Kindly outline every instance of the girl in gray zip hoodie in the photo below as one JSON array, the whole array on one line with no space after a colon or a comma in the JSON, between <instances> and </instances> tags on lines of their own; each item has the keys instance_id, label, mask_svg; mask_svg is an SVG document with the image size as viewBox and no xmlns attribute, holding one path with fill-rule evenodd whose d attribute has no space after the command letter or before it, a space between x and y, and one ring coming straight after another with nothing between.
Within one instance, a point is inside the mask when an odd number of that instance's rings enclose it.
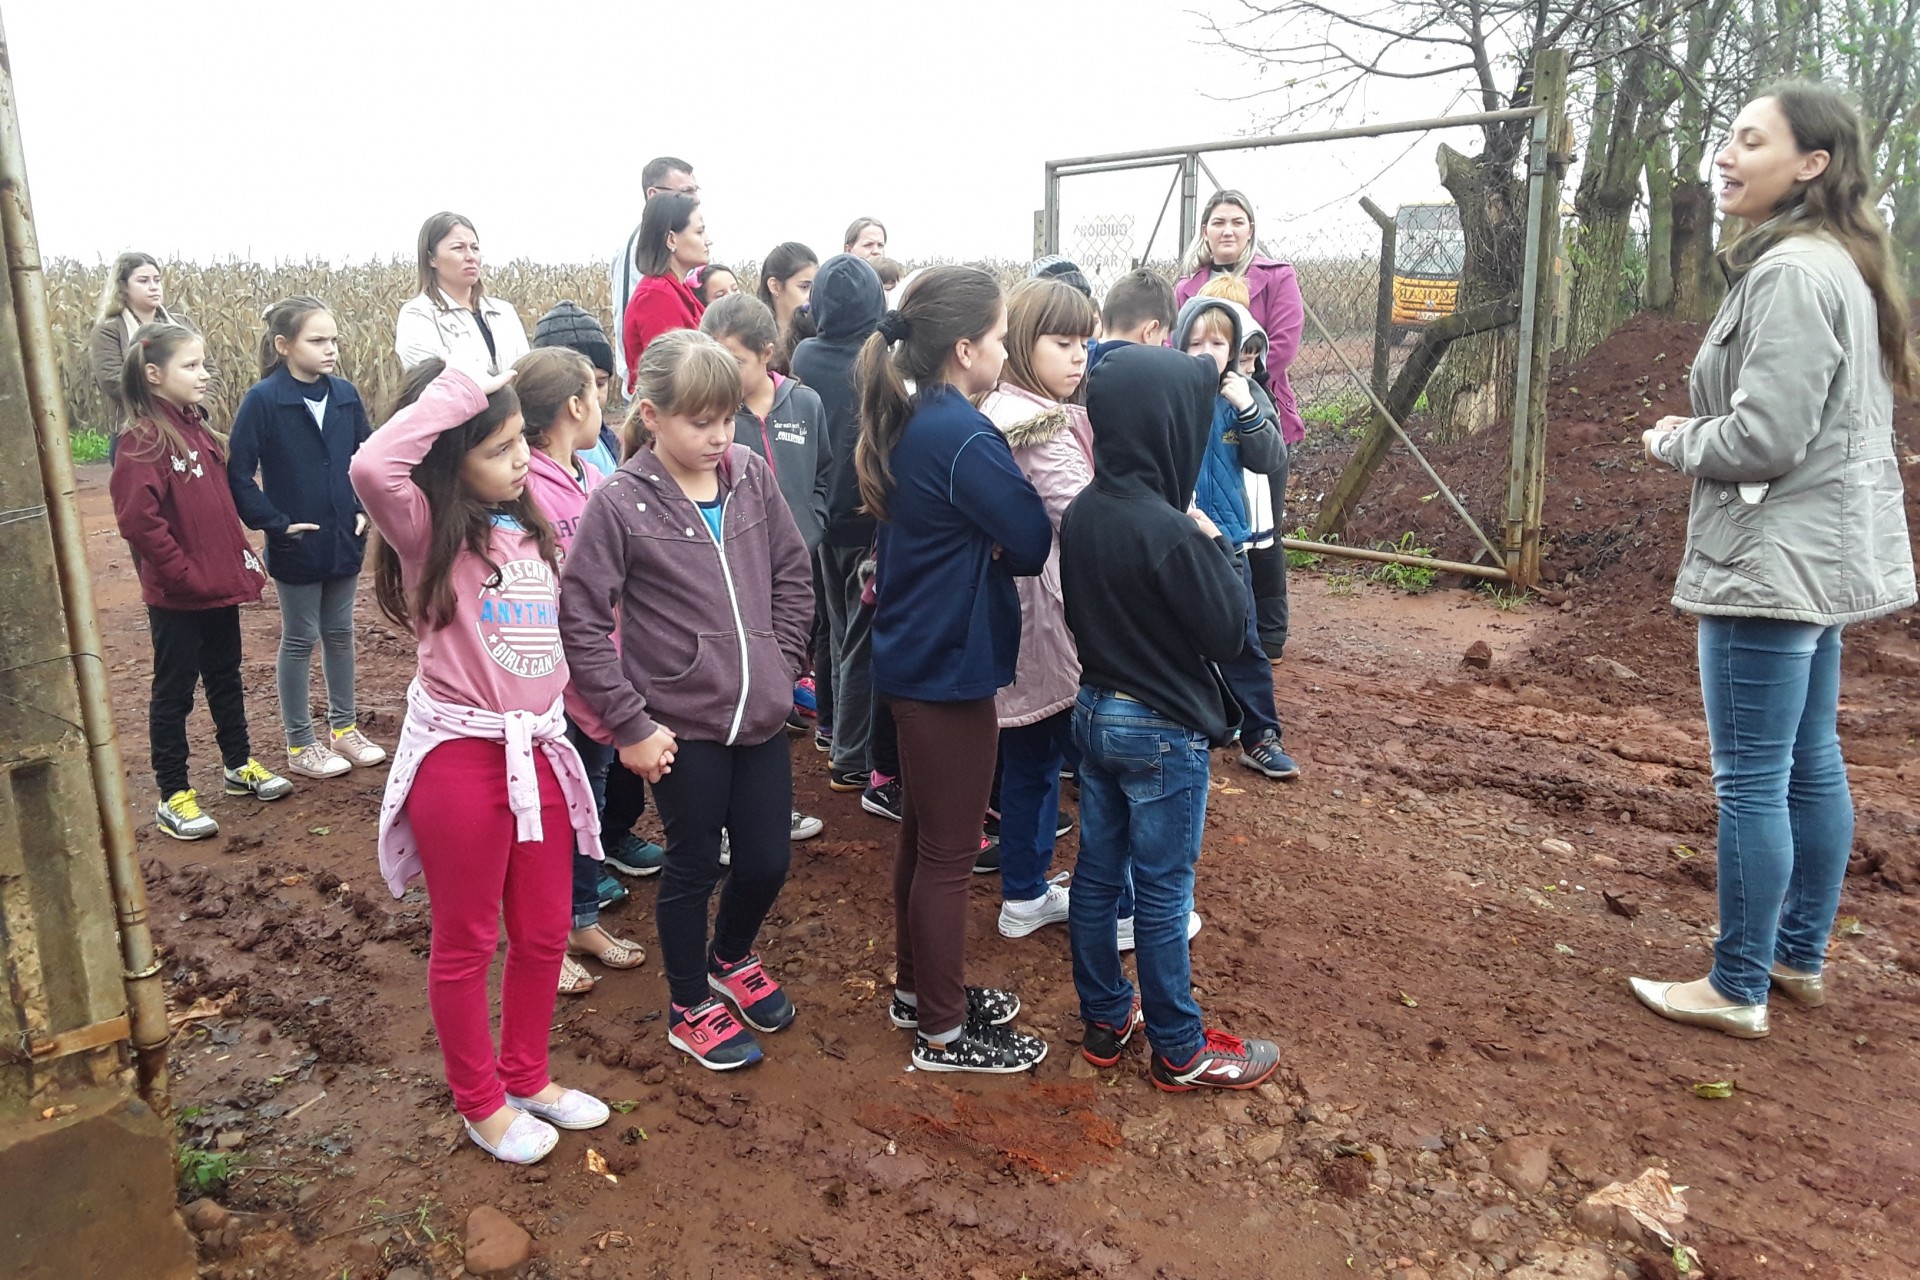
<instances>
[{"instance_id":1,"label":"girl in gray zip hoodie","mask_svg":"<svg viewBox=\"0 0 1920 1280\"><path fill-rule=\"evenodd\" d=\"M814 609L806 546L766 462L732 439L741 381L734 357L706 334L683 329L650 343L636 372L636 408L629 420L630 457L589 499L562 575L561 630L575 689L612 732L622 765L649 778L665 829L667 852L655 911L670 993L669 1042L714 1071L757 1063L762 1053L751 1031L775 1032L792 1023L794 1008L754 951L754 937L784 884L790 859L791 761L784 731L794 680L803 663ZM731 837L731 865L709 946L707 911L720 874L722 833Z\"/></svg>"},{"instance_id":2,"label":"girl in gray zip hoodie","mask_svg":"<svg viewBox=\"0 0 1920 1280\"><path fill-rule=\"evenodd\" d=\"M1795 82L1747 104L1717 159L1721 211L1757 224L1722 257L1732 283L1690 373L1691 417L1664 419L1645 436L1649 457L1694 478L1687 540L1673 604L1699 616L1699 666L1720 810L1717 845L1720 927L1709 977L1684 983L1631 979L1635 997L1663 1017L1750 1039L1767 1035L1770 987L1807 1006L1825 1003L1823 963L1852 843L1853 809L1836 728L1842 627L1915 604L1915 576L1892 428L1893 393L1920 391L1920 372L1886 233L1873 209L1864 132L1851 106L1831 87Z\"/></svg>"}]
</instances>

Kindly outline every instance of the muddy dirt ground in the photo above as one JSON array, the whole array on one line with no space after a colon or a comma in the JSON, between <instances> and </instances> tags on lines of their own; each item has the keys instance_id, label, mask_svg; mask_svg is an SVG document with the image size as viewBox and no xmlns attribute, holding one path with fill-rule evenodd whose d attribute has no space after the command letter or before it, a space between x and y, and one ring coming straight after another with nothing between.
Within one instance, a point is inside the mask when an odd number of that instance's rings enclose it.
<instances>
[{"instance_id":1,"label":"muddy dirt ground","mask_svg":"<svg viewBox=\"0 0 1920 1280\"><path fill-rule=\"evenodd\" d=\"M185 1142L232 1157L221 1213L200 1216L208 1276L458 1277L467 1212L493 1205L536 1237L526 1276L707 1277L1394 1277L1400 1280L1674 1275L1662 1249L1594 1234L1582 1198L1657 1165L1689 1189L1681 1236L1714 1277L1919 1275L1920 827L1920 643L1910 614L1850 634L1841 720L1861 822L1825 1010L1776 1005L1772 1038L1748 1043L1658 1021L1632 1002L1626 976L1698 977L1714 933L1714 806L1686 621L1667 608L1685 485L1639 469L1635 419L1664 413L1676 383L1640 402L1648 364L1682 369L1698 338L1652 325L1631 332L1556 388L1549 596L1515 606L1445 584L1418 596L1338 573L1296 572L1293 637L1276 679L1301 782L1273 785L1219 757L1197 896L1207 926L1193 943L1195 980L1212 1021L1281 1042L1281 1077L1254 1093L1204 1097L1156 1094L1138 1052L1107 1072L1082 1061L1064 928L1009 942L996 933L997 883L975 881L969 976L1018 989L1054 1052L1030 1078L935 1078L907 1071L907 1039L888 1025L891 826L826 788L824 757L795 742L797 798L828 830L802 847L761 946L802 1010L753 1071L713 1076L667 1048L658 957L559 1005L552 1039L556 1077L617 1102L621 1113L528 1171L498 1165L458 1137L424 1000L428 907L421 889L393 901L374 870L374 828L384 769L308 784L273 806L218 797L210 725L195 719L195 773L223 835L194 846L144 834L141 847L174 1007L226 1010L185 1024L173 1050L175 1101ZM136 585L111 523L101 471L88 471L83 494L133 794L148 796L143 713L150 657ZM392 742L412 649L377 622L363 592L359 663L363 727ZM249 700L258 755L277 759L272 663L278 615L270 602L245 611ZM1434 511L1407 469L1389 466L1355 536L1394 538ZM653 949L652 886L643 880L607 923ZM1297 467L1298 517L1341 459L1329 449ZM1493 650L1487 670L1462 665L1462 652L1481 639ZM1702 1099L1691 1086L1722 1080L1733 1095ZM1471 448L1442 465L1471 473Z\"/></svg>"}]
</instances>

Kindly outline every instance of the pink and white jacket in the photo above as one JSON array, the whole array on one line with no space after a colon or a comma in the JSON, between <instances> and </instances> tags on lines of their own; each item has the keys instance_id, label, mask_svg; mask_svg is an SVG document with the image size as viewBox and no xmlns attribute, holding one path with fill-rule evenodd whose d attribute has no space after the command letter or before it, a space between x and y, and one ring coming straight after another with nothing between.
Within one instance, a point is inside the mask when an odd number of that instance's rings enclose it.
<instances>
[{"instance_id":1,"label":"pink and white jacket","mask_svg":"<svg viewBox=\"0 0 1920 1280\"><path fill-rule=\"evenodd\" d=\"M1002 381L979 405L1007 440L1017 464L1042 499L1055 533L1053 544L1041 575L1014 579L1021 606L1021 636L1014 683L999 690L996 699L998 722L1003 729L1033 724L1071 706L1079 692L1080 670L1075 642L1067 626L1060 577L1058 532L1068 504L1093 480L1091 428L1083 406L1061 404Z\"/></svg>"},{"instance_id":2,"label":"pink and white jacket","mask_svg":"<svg viewBox=\"0 0 1920 1280\"><path fill-rule=\"evenodd\" d=\"M380 828L380 867L396 897L419 867L405 815L405 799L418 764L433 747L454 737L486 738L507 744L506 784L521 840L541 838L538 788L531 753L536 745L549 759L565 793L581 852L599 857L598 820L578 754L566 740L560 697L569 677L558 630L558 576L540 555L536 540L515 522L505 521L493 527L487 559L462 552L449 571L456 611L445 627L415 618L419 670L409 694L409 709L387 785ZM411 475L440 435L484 411L487 399L469 375L451 368L361 446L351 462L349 474L365 511L399 558L405 589L415 591L428 549L434 512Z\"/></svg>"}]
</instances>

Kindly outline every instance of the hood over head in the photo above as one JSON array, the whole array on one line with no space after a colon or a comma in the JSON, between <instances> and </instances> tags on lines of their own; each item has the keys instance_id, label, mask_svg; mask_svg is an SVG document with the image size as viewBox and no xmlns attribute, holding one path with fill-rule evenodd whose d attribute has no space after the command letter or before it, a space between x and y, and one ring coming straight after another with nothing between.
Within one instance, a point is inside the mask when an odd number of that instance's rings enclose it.
<instances>
[{"instance_id":1,"label":"hood over head","mask_svg":"<svg viewBox=\"0 0 1920 1280\"><path fill-rule=\"evenodd\" d=\"M1237 351L1242 349L1257 334L1262 340L1260 352L1256 359L1251 378L1265 387L1267 380L1267 352L1270 339L1265 330L1248 309L1236 303L1230 303L1236 312L1240 327Z\"/></svg>"},{"instance_id":2,"label":"hood over head","mask_svg":"<svg viewBox=\"0 0 1920 1280\"><path fill-rule=\"evenodd\" d=\"M810 298L810 309L818 338L833 342L864 341L877 327L886 309L885 294L877 274L866 259L848 254L838 254L826 260L816 274Z\"/></svg>"},{"instance_id":3,"label":"hood over head","mask_svg":"<svg viewBox=\"0 0 1920 1280\"><path fill-rule=\"evenodd\" d=\"M1233 327L1232 350L1237 354L1246 339L1245 325L1251 320L1250 313L1244 308L1228 300L1197 295L1188 300L1180 309L1169 345L1176 351L1184 352L1197 317L1207 310L1216 308L1225 309L1232 319Z\"/></svg>"},{"instance_id":4,"label":"hood over head","mask_svg":"<svg viewBox=\"0 0 1920 1280\"><path fill-rule=\"evenodd\" d=\"M1130 496L1154 496L1183 511L1191 500L1205 453L1220 378L1211 357L1187 355L1165 348L1128 344L1105 357L1088 377L1087 409L1094 438L1095 485L1105 491Z\"/></svg>"}]
</instances>

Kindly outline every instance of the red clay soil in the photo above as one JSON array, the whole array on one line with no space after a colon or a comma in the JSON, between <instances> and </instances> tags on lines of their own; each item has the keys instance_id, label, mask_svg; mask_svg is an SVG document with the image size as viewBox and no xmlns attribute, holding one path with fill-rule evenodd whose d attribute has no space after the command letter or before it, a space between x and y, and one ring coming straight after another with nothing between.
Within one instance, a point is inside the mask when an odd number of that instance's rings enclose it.
<instances>
[{"instance_id":1,"label":"red clay soil","mask_svg":"<svg viewBox=\"0 0 1920 1280\"><path fill-rule=\"evenodd\" d=\"M524 1276L990 1278L1259 1276L1447 1279L1672 1276L1665 1249L1586 1234L1605 1225L1575 1210L1592 1190L1660 1165L1691 1190L1680 1235L1714 1277L1912 1277L1920 1223L1914 1061L1920 1042L1920 788L1912 775L1920 656L1909 618L1853 638L1843 716L1862 823L1824 1010L1776 1007L1772 1038L1748 1043L1658 1021L1630 999L1628 974L1690 979L1705 971L1715 922L1712 793L1684 623L1664 615L1683 488L1660 476L1641 501L1619 388L1588 378L1593 421L1556 430L1553 555L1573 612L1444 589L1418 596L1297 572L1294 638L1276 676L1300 783L1270 784L1219 756L1196 898L1207 925L1193 943L1195 982L1211 1021L1281 1043L1282 1073L1256 1092L1204 1096L1155 1093L1138 1050L1105 1072L1083 1061L1064 929L1009 942L996 933L997 884L975 881L969 978L1017 988L1054 1051L1030 1078L935 1077L907 1070L907 1037L889 1026L891 826L825 787L824 757L795 742L797 804L827 820L826 835L802 845L761 947L801 1010L756 1069L714 1076L667 1047L658 956L559 1006L553 1038L556 1077L619 1103L606 1129L572 1135L531 1171L498 1165L458 1136L423 996L429 906L420 888L394 902L374 869L374 827L384 771L358 772L267 806L217 796L210 726L195 719L195 770L224 833L196 846L146 835L142 848L174 1006L231 998L224 1015L186 1024L172 1054L183 1136L196 1147L232 1146L236 1168L221 1196L238 1214L200 1236L209 1277L456 1277L467 1212L494 1205L536 1237ZM149 792L143 749L148 647L136 588L107 512L99 474L83 492L133 793ZM362 605L362 725L391 742L412 656ZM273 759L275 608L243 611L256 751ZM1389 473L1368 517L1384 537L1430 506ZM653 950L652 885L644 880L607 923ZM1643 326L1635 334L1680 369L1691 346ZM1459 661L1475 640L1493 650L1486 671ZM1691 1086L1722 1080L1733 1096L1706 1100Z\"/></svg>"}]
</instances>

